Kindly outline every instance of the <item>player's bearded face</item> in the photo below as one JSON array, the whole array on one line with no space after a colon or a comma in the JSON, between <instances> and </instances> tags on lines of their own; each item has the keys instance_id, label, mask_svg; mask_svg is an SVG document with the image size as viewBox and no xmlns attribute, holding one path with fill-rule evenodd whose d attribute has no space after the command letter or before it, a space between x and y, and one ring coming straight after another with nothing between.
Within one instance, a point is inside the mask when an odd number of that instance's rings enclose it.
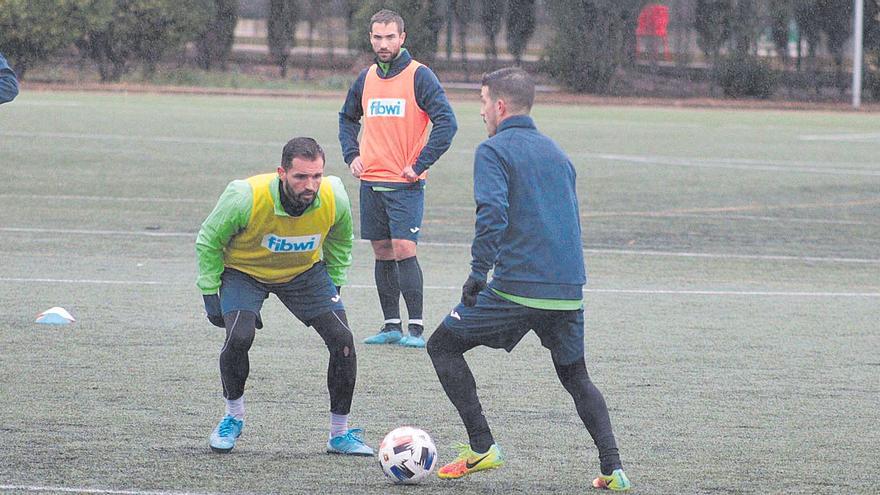
<instances>
[{"instance_id":1,"label":"player's bearded face","mask_svg":"<svg viewBox=\"0 0 880 495\"><path fill-rule=\"evenodd\" d=\"M488 136L490 137L494 136L497 130L497 119L496 102L490 97L488 86L483 86L481 89L481 103L480 114L485 124Z\"/></svg>"},{"instance_id":2,"label":"player's bearded face","mask_svg":"<svg viewBox=\"0 0 880 495\"><path fill-rule=\"evenodd\" d=\"M400 32L396 22L386 23L387 24L375 23L371 26L370 39L373 51L381 62L389 62L397 56L406 37L406 32Z\"/></svg>"},{"instance_id":3,"label":"player's bearded face","mask_svg":"<svg viewBox=\"0 0 880 495\"><path fill-rule=\"evenodd\" d=\"M323 176L324 160L320 157L312 161L302 158L294 158L291 167L286 171L281 167L278 168L279 177L282 182L284 190L288 198L300 205L307 205L312 203L315 198Z\"/></svg>"}]
</instances>

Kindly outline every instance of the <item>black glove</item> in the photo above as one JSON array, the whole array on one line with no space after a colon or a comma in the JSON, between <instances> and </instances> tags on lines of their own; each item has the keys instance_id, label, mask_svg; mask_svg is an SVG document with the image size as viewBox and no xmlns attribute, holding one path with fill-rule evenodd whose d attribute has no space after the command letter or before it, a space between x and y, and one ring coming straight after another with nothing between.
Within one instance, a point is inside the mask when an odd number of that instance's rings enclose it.
<instances>
[{"instance_id":1,"label":"black glove","mask_svg":"<svg viewBox=\"0 0 880 495\"><path fill-rule=\"evenodd\" d=\"M204 304L208 320L215 326L225 329L225 325L222 313L219 294L212 294L210 295L203 295Z\"/></svg>"},{"instance_id":2,"label":"black glove","mask_svg":"<svg viewBox=\"0 0 880 495\"><path fill-rule=\"evenodd\" d=\"M487 284L485 280L480 280L469 277L462 287L462 292L461 303L466 306L470 307L475 305L476 303L477 294L485 288Z\"/></svg>"}]
</instances>

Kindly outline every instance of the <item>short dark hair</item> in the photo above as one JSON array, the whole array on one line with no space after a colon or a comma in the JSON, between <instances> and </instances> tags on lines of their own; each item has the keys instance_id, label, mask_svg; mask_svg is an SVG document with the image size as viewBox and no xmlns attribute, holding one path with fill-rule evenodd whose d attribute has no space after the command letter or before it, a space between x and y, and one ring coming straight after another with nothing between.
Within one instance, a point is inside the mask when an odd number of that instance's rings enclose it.
<instances>
[{"instance_id":1,"label":"short dark hair","mask_svg":"<svg viewBox=\"0 0 880 495\"><path fill-rule=\"evenodd\" d=\"M482 75L481 86L487 87L491 98L495 100L502 99L509 105L517 109L521 109L527 112L531 109L534 101L535 87L533 79L525 70L515 67L507 67Z\"/></svg>"},{"instance_id":2,"label":"short dark hair","mask_svg":"<svg viewBox=\"0 0 880 495\"><path fill-rule=\"evenodd\" d=\"M403 33L405 29L403 18L396 12L388 9L382 9L373 15L370 20L369 30L371 33L373 24L378 23L383 24L396 23L398 27L398 33Z\"/></svg>"},{"instance_id":3,"label":"short dark hair","mask_svg":"<svg viewBox=\"0 0 880 495\"><path fill-rule=\"evenodd\" d=\"M289 170L292 165L293 158L301 158L310 161L314 161L318 158L325 162L325 154L322 148L313 138L305 137L297 137L290 140L283 148L281 162L281 167L285 170Z\"/></svg>"}]
</instances>

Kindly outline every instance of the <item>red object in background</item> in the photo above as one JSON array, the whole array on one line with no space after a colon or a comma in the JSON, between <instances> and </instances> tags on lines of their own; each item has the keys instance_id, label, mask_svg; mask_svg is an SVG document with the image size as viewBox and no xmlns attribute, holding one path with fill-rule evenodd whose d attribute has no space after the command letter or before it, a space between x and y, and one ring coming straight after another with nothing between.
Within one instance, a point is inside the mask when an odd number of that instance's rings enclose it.
<instances>
[{"instance_id":1,"label":"red object in background","mask_svg":"<svg viewBox=\"0 0 880 495\"><path fill-rule=\"evenodd\" d=\"M658 38L663 41L664 59L669 60L669 52L667 28L669 20L669 10L667 6L659 4L648 4L640 11L636 32L636 55L638 58L639 48L639 39L646 37Z\"/></svg>"}]
</instances>

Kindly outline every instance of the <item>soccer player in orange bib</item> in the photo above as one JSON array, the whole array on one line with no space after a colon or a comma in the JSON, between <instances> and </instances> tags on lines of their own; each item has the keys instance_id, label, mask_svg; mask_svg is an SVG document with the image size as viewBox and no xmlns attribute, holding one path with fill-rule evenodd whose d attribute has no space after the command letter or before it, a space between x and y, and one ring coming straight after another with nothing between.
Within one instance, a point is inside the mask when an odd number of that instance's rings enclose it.
<instances>
[{"instance_id":1,"label":"soccer player in orange bib","mask_svg":"<svg viewBox=\"0 0 880 495\"><path fill-rule=\"evenodd\" d=\"M457 129L456 119L438 79L429 68L414 60L403 46L406 36L403 19L395 12L382 9L370 19L370 40L376 56L375 63L361 72L349 91L339 116L339 137L344 158L353 176L360 179L360 212L361 238L370 240L375 256L375 280L385 323L377 334L366 339L366 344L393 344L417 348L425 347L423 332L423 280L416 249L424 210L424 189L427 169L447 150ZM399 304L401 293L407 307L409 334L404 336ZM364 130L359 144L358 139L362 118ZM428 136L428 121L433 125Z\"/></svg>"}]
</instances>

